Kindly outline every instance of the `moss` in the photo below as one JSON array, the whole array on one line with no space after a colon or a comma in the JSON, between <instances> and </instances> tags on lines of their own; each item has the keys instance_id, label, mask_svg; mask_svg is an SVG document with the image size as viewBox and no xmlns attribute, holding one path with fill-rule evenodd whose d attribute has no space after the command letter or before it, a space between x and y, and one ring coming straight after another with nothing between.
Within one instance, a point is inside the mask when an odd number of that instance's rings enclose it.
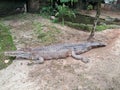
<instances>
[{"instance_id":1,"label":"moss","mask_svg":"<svg viewBox=\"0 0 120 90\"><path fill-rule=\"evenodd\" d=\"M14 44L13 43L12 37L9 30L9 27L5 26L4 24L0 23L0 69L7 67L12 61L6 64L4 61L5 60L10 58L4 56L4 51L9 50L15 50L16 49Z\"/></svg>"}]
</instances>

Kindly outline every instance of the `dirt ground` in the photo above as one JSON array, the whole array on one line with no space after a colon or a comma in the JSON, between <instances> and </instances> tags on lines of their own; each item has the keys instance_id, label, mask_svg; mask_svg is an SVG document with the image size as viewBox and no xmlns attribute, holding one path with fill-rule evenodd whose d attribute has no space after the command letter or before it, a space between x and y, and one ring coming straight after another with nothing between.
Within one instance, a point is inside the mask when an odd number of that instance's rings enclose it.
<instances>
[{"instance_id":1,"label":"dirt ground","mask_svg":"<svg viewBox=\"0 0 120 90\"><path fill-rule=\"evenodd\" d=\"M100 32L96 32L95 36L95 40L98 41L106 42L107 46L106 47L94 49L88 52L83 54L83 56L90 58L90 62L86 64L81 62L81 61L73 59L74 58L69 57L65 59L53 60L47 61L46 60L44 64L37 65L27 66L28 60L14 60L12 64L8 67L7 68L0 71L0 90L120 90L120 29L110 29ZM58 28L61 32L61 33L58 37L58 42L56 43L73 42L81 42L86 40L89 34L90 33L78 30L65 26L64 26L57 24L52 23L48 20L41 17L37 18L35 17L34 19L24 20L23 21L17 20L6 20L5 23L11 26L11 32L13 36L15 44L18 49L21 48L30 46L31 47L42 46L42 45L37 38L33 31L31 24L34 21L41 22L46 25L53 25Z\"/></svg>"}]
</instances>

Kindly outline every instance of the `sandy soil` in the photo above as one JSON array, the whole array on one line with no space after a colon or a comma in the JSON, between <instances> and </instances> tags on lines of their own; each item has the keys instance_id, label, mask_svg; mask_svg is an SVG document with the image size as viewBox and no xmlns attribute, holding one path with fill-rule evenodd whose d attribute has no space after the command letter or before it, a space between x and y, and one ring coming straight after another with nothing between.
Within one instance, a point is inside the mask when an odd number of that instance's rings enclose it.
<instances>
[{"instance_id":1,"label":"sandy soil","mask_svg":"<svg viewBox=\"0 0 120 90\"><path fill-rule=\"evenodd\" d=\"M102 41L107 43L107 47L94 49L88 52L83 54L83 56L87 57L90 59L90 63L86 64L85 64L70 57L63 59L46 61L44 64L29 66L27 66L28 60L14 60L14 62L8 67L7 68L0 71L0 90L119 90L120 88L120 29L109 29L101 32L97 32L95 36L96 40ZM8 23L12 28L11 27L11 32L14 38L14 41L18 49L19 48L31 46L30 47L40 46L42 45L37 38L33 31L33 29L30 25L33 21L24 20L24 22L11 20L12 21L7 21L7 25ZM59 39L58 43L71 42L78 42L85 41L89 34L88 32L79 31L66 26L62 26L58 24L54 24L47 20L40 17L36 19L33 20L38 20L36 21L41 22L46 25L53 25L59 29L63 33L57 38Z\"/></svg>"}]
</instances>

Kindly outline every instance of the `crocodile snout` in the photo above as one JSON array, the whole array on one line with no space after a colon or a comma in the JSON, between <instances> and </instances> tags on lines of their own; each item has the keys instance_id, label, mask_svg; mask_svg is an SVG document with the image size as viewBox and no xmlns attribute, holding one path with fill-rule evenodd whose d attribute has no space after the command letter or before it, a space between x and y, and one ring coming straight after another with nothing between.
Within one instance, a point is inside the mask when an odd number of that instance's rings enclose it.
<instances>
[{"instance_id":1,"label":"crocodile snout","mask_svg":"<svg viewBox=\"0 0 120 90\"><path fill-rule=\"evenodd\" d=\"M92 42L91 45L93 48L100 47L105 47L107 44L103 42Z\"/></svg>"}]
</instances>

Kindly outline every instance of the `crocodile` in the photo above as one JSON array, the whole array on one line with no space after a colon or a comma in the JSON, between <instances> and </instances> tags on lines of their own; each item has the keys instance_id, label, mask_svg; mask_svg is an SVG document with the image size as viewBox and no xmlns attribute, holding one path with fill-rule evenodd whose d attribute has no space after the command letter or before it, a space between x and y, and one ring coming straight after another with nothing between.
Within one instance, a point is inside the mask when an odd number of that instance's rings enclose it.
<instances>
[{"instance_id":1,"label":"crocodile","mask_svg":"<svg viewBox=\"0 0 120 90\"><path fill-rule=\"evenodd\" d=\"M87 63L90 61L89 59L81 56L80 54L84 53L94 48L101 47L105 47L106 45L105 43L99 42L85 42L81 43L69 43L59 44L46 46L33 48L23 49L18 50L14 51L8 51L4 52L5 57L6 56L10 56L18 58L27 59L32 60L32 63L36 63L40 64L44 62L46 60L56 59L60 59L70 57L72 57L77 60L81 60L82 62Z\"/></svg>"}]
</instances>

